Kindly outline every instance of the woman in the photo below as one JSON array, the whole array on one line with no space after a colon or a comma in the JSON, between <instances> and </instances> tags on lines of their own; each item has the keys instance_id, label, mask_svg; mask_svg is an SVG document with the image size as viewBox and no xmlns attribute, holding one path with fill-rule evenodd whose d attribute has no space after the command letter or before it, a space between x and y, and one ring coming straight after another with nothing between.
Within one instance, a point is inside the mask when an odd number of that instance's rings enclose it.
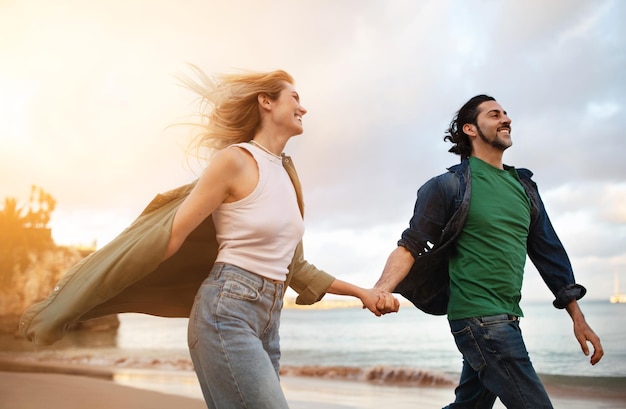
<instances>
[{"instance_id":1,"label":"woman","mask_svg":"<svg viewBox=\"0 0 626 409\"><path fill-rule=\"evenodd\" d=\"M176 253L189 234L211 215L215 226L218 248L217 258L211 272L198 291L189 320L188 339L191 356L208 408L240 408L247 407L277 409L288 407L279 382L279 322L283 294L294 255L304 232L297 176L287 174L284 164L288 159L280 154L290 138L303 132L302 117L308 112L301 104L291 76L283 71L238 74L221 76L216 84L197 69L201 83L187 82L200 96L208 108L198 144L213 150L211 160L194 187L175 213L165 259ZM380 316L378 307L397 310L397 299L377 290L367 290L331 277L326 292L358 297L369 310Z\"/></svg>"}]
</instances>

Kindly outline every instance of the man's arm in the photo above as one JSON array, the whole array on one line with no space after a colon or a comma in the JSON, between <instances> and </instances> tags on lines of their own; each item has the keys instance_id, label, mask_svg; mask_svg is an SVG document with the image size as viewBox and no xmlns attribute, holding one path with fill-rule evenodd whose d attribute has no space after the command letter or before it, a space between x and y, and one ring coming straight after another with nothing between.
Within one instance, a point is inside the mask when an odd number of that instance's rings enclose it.
<instances>
[{"instance_id":1,"label":"man's arm","mask_svg":"<svg viewBox=\"0 0 626 409\"><path fill-rule=\"evenodd\" d=\"M397 286L407 275L415 261L411 253L404 246L399 246L393 251L392 251L387 260L381 276L375 285L374 288L391 293ZM394 311L386 306L383 308L379 304L379 311L383 314Z\"/></svg>"},{"instance_id":2,"label":"man's arm","mask_svg":"<svg viewBox=\"0 0 626 409\"><path fill-rule=\"evenodd\" d=\"M599 338L587 323L585 318L576 300L572 300L565 307L573 322L574 334L579 343L584 354L588 356L590 351L587 342L591 343L594 349L589 362L593 365L599 362L603 355L604 354L602 346Z\"/></svg>"}]
</instances>

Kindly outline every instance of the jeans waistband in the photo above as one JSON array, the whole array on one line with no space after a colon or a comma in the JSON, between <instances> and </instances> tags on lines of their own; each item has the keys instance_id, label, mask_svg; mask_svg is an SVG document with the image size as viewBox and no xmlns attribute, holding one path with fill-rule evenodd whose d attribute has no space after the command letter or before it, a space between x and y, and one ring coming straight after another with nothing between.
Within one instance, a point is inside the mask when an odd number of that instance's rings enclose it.
<instances>
[{"instance_id":1,"label":"jeans waistband","mask_svg":"<svg viewBox=\"0 0 626 409\"><path fill-rule=\"evenodd\" d=\"M520 317L514 315L504 314L498 314L500 315L485 316L475 317L480 321L484 323L487 322L511 320L519 321Z\"/></svg>"},{"instance_id":2,"label":"jeans waistband","mask_svg":"<svg viewBox=\"0 0 626 409\"><path fill-rule=\"evenodd\" d=\"M228 272L235 273L239 275L243 276L252 281L258 284L262 284L263 282L267 282L277 285L286 283L283 281L271 279L260 275L232 264L220 262L216 262L210 272L212 274L220 275L224 270L228 270Z\"/></svg>"}]
</instances>

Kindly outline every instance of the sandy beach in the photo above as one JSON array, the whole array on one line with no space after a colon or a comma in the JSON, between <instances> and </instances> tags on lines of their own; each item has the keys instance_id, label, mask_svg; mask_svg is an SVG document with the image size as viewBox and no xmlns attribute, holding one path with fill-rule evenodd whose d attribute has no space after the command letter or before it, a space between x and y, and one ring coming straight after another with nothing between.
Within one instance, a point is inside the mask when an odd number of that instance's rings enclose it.
<instances>
[{"instance_id":1,"label":"sandy beach","mask_svg":"<svg viewBox=\"0 0 626 409\"><path fill-rule=\"evenodd\" d=\"M43 407L55 409L76 409L88 407L92 409L117 408L158 409L162 408L197 409L205 408L194 373L187 371L118 370L113 368L104 368L82 365L37 364L18 360L0 360L0 409L38 409ZM453 397L452 387L394 387L357 382L287 376L282 379L283 388L292 409L371 409L385 407L397 409L420 408L441 408ZM550 390L554 406L558 409L617 409L626 408L626 393L610 394L595 392ZM498 401L495 408L505 408Z\"/></svg>"}]
</instances>

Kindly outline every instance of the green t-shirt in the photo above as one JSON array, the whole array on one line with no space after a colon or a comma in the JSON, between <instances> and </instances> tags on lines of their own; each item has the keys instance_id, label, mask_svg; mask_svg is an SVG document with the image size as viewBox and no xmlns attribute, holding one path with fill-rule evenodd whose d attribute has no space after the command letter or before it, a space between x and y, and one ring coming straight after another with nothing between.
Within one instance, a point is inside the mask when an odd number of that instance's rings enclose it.
<instances>
[{"instance_id":1,"label":"green t-shirt","mask_svg":"<svg viewBox=\"0 0 626 409\"><path fill-rule=\"evenodd\" d=\"M530 203L515 169L500 170L475 157L470 157L469 162L471 173L471 196L468 217L449 262L450 286L450 298L448 306L448 318L452 320L471 317L504 314L523 316L519 305L526 254L526 243L530 222Z\"/></svg>"}]
</instances>

